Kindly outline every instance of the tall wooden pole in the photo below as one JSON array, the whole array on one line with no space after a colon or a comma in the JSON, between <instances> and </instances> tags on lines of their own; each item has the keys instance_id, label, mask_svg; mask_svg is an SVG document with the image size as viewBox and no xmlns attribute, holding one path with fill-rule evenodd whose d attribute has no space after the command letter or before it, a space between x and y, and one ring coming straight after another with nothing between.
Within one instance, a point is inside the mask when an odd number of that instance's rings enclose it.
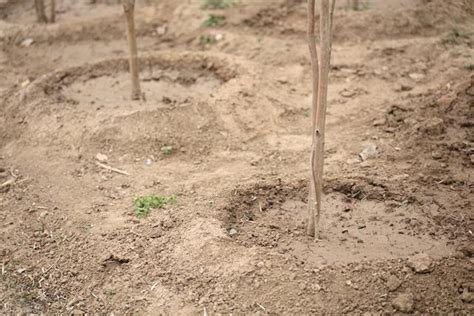
<instances>
[{"instance_id":1,"label":"tall wooden pole","mask_svg":"<svg viewBox=\"0 0 474 316\"><path fill-rule=\"evenodd\" d=\"M327 102L329 78L329 72L332 42L332 22L335 5L335 0L320 0L320 55L318 59L315 37L315 0L308 0L308 42L311 58L313 83L312 88L313 92L312 107L312 135L311 158L311 172L309 202L308 204L309 214L307 230L308 235L320 238L320 226L323 180L324 154L324 145Z\"/></svg>"},{"instance_id":2,"label":"tall wooden pole","mask_svg":"<svg viewBox=\"0 0 474 316\"><path fill-rule=\"evenodd\" d=\"M316 116L318 105L319 67L319 63L316 43L315 30L315 0L308 0L308 7L307 18L308 22L307 37L311 61L312 81L312 102L311 111L312 123L311 130L312 140L310 162L311 173L310 182L310 186L308 202L308 207L309 215L308 213L307 233L311 236L315 237L315 216L317 207L316 194L317 169L316 162L316 155L317 153L315 145L316 145L315 134L314 132L316 128Z\"/></svg>"},{"instance_id":3,"label":"tall wooden pole","mask_svg":"<svg viewBox=\"0 0 474 316\"><path fill-rule=\"evenodd\" d=\"M355 9L355 11L359 10L359 0L352 0L352 5L354 11Z\"/></svg>"},{"instance_id":4,"label":"tall wooden pole","mask_svg":"<svg viewBox=\"0 0 474 316\"><path fill-rule=\"evenodd\" d=\"M56 15L56 0L51 0L50 3L50 23L55 23Z\"/></svg>"},{"instance_id":5,"label":"tall wooden pole","mask_svg":"<svg viewBox=\"0 0 474 316\"><path fill-rule=\"evenodd\" d=\"M37 16L38 22L41 23L47 23L48 21L45 12L45 8L43 0L35 0L35 8Z\"/></svg>"},{"instance_id":6,"label":"tall wooden pole","mask_svg":"<svg viewBox=\"0 0 474 316\"><path fill-rule=\"evenodd\" d=\"M127 23L127 34L129 49L129 64L131 79L132 86L131 97L132 100L139 100L141 96L141 92L139 80L139 73L137 47L136 37L135 30L135 23L134 16L135 0L122 0L125 15Z\"/></svg>"}]
</instances>

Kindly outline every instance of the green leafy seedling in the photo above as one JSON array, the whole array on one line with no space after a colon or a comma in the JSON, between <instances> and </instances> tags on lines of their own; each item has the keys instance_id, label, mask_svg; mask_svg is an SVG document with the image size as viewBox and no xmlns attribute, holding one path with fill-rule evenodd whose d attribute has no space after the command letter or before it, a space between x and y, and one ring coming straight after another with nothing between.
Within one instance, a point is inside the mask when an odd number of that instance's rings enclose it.
<instances>
[{"instance_id":1,"label":"green leafy seedling","mask_svg":"<svg viewBox=\"0 0 474 316\"><path fill-rule=\"evenodd\" d=\"M233 0L203 0L201 8L206 10L207 9L225 9L236 5L236 2Z\"/></svg>"},{"instance_id":2,"label":"green leafy seedling","mask_svg":"<svg viewBox=\"0 0 474 316\"><path fill-rule=\"evenodd\" d=\"M163 146L161 149L163 153L163 154L167 155L171 155L173 151L173 147L171 146L165 145L167 146Z\"/></svg>"},{"instance_id":3,"label":"green leafy seedling","mask_svg":"<svg viewBox=\"0 0 474 316\"><path fill-rule=\"evenodd\" d=\"M465 67L467 70L474 71L474 64L468 64L470 65L466 65Z\"/></svg>"},{"instance_id":4,"label":"green leafy seedling","mask_svg":"<svg viewBox=\"0 0 474 316\"><path fill-rule=\"evenodd\" d=\"M149 196L143 196L135 198L134 203L135 209L134 207L134 212L137 218L142 218L147 217L151 209L160 209L164 208L168 204L176 202L176 197L174 196L167 197L151 195Z\"/></svg>"},{"instance_id":5,"label":"green leafy seedling","mask_svg":"<svg viewBox=\"0 0 474 316\"><path fill-rule=\"evenodd\" d=\"M455 45L459 44L464 40L470 39L469 38L469 33L462 30L461 29L453 28L442 40L443 45L444 44L450 44Z\"/></svg>"},{"instance_id":6,"label":"green leafy seedling","mask_svg":"<svg viewBox=\"0 0 474 316\"><path fill-rule=\"evenodd\" d=\"M113 288L109 288L105 290L105 293L110 300L115 294L116 296L116 290Z\"/></svg>"},{"instance_id":7,"label":"green leafy seedling","mask_svg":"<svg viewBox=\"0 0 474 316\"><path fill-rule=\"evenodd\" d=\"M225 21L225 16L213 14L209 14L207 18L203 23L203 26L208 27L217 27L223 25Z\"/></svg>"},{"instance_id":8,"label":"green leafy seedling","mask_svg":"<svg viewBox=\"0 0 474 316\"><path fill-rule=\"evenodd\" d=\"M206 34L205 35L201 35L199 39L199 45L204 46L215 44L217 42L214 36Z\"/></svg>"}]
</instances>

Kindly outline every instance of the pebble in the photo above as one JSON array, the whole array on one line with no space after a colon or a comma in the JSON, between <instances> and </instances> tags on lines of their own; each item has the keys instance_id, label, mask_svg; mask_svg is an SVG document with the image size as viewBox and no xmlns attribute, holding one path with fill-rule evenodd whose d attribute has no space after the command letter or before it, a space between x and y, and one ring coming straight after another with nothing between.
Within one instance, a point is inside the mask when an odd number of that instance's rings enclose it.
<instances>
[{"instance_id":1,"label":"pebble","mask_svg":"<svg viewBox=\"0 0 474 316\"><path fill-rule=\"evenodd\" d=\"M474 301L474 292L469 292L469 290L468 289L464 289L463 293L461 295L461 300L466 303L473 303Z\"/></svg>"},{"instance_id":2,"label":"pebble","mask_svg":"<svg viewBox=\"0 0 474 316\"><path fill-rule=\"evenodd\" d=\"M384 116L383 118L378 119L373 122L373 126L382 126L386 124L387 120Z\"/></svg>"},{"instance_id":3,"label":"pebble","mask_svg":"<svg viewBox=\"0 0 474 316\"><path fill-rule=\"evenodd\" d=\"M392 302L392 306L398 311L406 313L410 313L413 312L414 308L414 298L412 294L402 293L404 294L399 294Z\"/></svg>"},{"instance_id":4,"label":"pebble","mask_svg":"<svg viewBox=\"0 0 474 316\"><path fill-rule=\"evenodd\" d=\"M99 153L97 153L96 158L99 162L105 162L109 159L108 158L105 154Z\"/></svg>"},{"instance_id":5,"label":"pebble","mask_svg":"<svg viewBox=\"0 0 474 316\"><path fill-rule=\"evenodd\" d=\"M472 257L474 253L474 243L471 243L464 246L459 249L466 257Z\"/></svg>"},{"instance_id":6,"label":"pebble","mask_svg":"<svg viewBox=\"0 0 474 316\"><path fill-rule=\"evenodd\" d=\"M31 38L26 38L28 39L23 40L20 45L24 47L28 47L31 46L34 42L35 41Z\"/></svg>"},{"instance_id":7,"label":"pebble","mask_svg":"<svg viewBox=\"0 0 474 316\"><path fill-rule=\"evenodd\" d=\"M386 285L387 287L390 292L394 292L395 291L401 286L402 282L400 279L393 275L391 275L387 278Z\"/></svg>"},{"instance_id":8,"label":"pebble","mask_svg":"<svg viewBox=\"0 0 474 316\"><path fill-rule=\"evenodd\" d=\"M236 235L237 234L237 230L233 228L232 228L228 231L228 235L232 237Z\"/></svg>"},{"instance_id":9,"label":"pebble","mask_svg":"<svg viewBox=\"0 0 474 316\"><path fill-rule=\"evenodd\" d=\"M374 144L370 144L360 153L359 154L359 158L363 161L367 160L367 159L376 155L377 153L377 146Z\"/></svg>"},{"instance_id":10,"label":"pebble","mask_svg":"<svg viewBox=\"0 0 474 316\"><path fill-rule=\"evenodd\" d=\"M431 271L432 269L433 262L432 258L428 255L424 253L420 253L413 256L408 259L408 265L411 269L417 273L427 273Z\"/></svg>"},{"instance_id":11,"label":"pebble","mask_svg":"<svg viewBox=\"0 0 474 316\"><path fill-rule=\"evenodd\" d=\"M408 76L412 79L416 81L418 81L422 80L425 76L425 75L418 73L410 73Z\"/></svg>"}]
</instances>

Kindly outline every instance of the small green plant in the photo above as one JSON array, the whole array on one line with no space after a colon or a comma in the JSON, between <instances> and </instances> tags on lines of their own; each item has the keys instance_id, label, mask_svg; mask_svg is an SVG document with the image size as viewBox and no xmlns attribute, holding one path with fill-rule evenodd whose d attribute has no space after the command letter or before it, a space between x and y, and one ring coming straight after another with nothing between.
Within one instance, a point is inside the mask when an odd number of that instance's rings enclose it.
<instances>
[{"instance_id":1,"label":"small green plant","mask_svg":"<svg viewBox=\"0 0 474 316\"><path fill-rule=\"evenodd\" d=\"M213 14L209 14L207 18L203 23L203 26L208 27L217 27L223 25L225 22L225 16Z\"/></svg>"},{"instance_id":2,"label":"small green plant","mask_svg":"<svg viewBox=\"0 0 474 316\"><path fill-rule=\"evenodd\" d=\"M464 40L469 39L469 33L459 29L455 28L453 28L442 40L443 45L444 44L450 44L455 45L459 44Z\"/></svg>"},{"instance_id":3,"label":"small green plant","mask_svg":"<svg viewBox=\"0 0 474 316\"><path fill-rule=\"evenodd\" d=\"M163 153L163 154L167 155L171 155L173 151L173 147L171 146L166 145L161 148L161 149Z\"/></svg>"},{"instance_id":4,"label":"small green plant","mask_svg":"<svg viewBox=\"0 0 474 316\"><path fill-rule=\"evenodd\" d=\"M109 288L105 290L106 297L107 296L110 300L115 294L116 296L116 290L113 288Z\"/></svg>"},{"instance_id":5,"label":"small green plant","mask_svg":"<svg viewBox=\"0 0 474 316\"><path fill-rule=\"evenodd\" d=\"M199 45L202 46L212 45L216 43L217 41L215 37L215 36L207 34L203 35L201 35L199 39Z\"/></svg>"},{"instance_id":6,"label":"small green plant","mask_svg":"<svg viewBox=\"0 0 474 316\"><path fill-rule=\"evenodd\" d=\"M174 196L167 197L151 195L149 196L143 196L135 198L134 203L135 206L134 211L136 217L141 218L148 216L150 209L159 209L164 208L167 204L176 202L176 197Z\"/></svg>"},{"instance_id":7,"label":"small green plant","mask_svg":"<svg viewBox=\"0 0 474 316\"><path fill-rule=\"evenodd\" d=\"M207 9L225 9L236 5L236 2L233 0L203 0L201 8L206 10Z\"/></svg>"},{"instance_id":8,"label":"small green plant","mask_svg":"<svg viewBox=\"0 0 474 316\"><path fill-rule=\"evenodd\" d=\"M465 67L467 70L474 71L474 64L468 64L470 65L466 65Z\"/></svg>"}]
</instances>

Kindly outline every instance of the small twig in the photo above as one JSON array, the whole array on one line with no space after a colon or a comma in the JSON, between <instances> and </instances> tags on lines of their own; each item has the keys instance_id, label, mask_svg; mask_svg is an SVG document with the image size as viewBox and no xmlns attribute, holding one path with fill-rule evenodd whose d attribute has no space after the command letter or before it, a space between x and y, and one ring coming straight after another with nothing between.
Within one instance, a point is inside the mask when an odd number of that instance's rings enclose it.
<instances>
[{"instance_id":1,"label":"small twig","mask_svg":"<svg viewBox=\"0 0 474 316\"><path fill-rule=\"evenodd\" d=\"M203 314L204 316L208 316L207 308L205 306L203 309Z\"/></svg>"},{"instance_id":2,"label":"small twig","mask_svg":"<svg viewBox=\"0 0 474 316\"><path fill-rule=\"evenodd\" d=\"M266 311L265 306L264 308L261 304L257 303L258 306L264 311Z\"/></svg>"},{"instance_id":3,"label":"small twig","mask_svg":"<svg viewBox=\"0 0 474 316\"><path fill-rule=\"evenodd\" d=\"M112 167L101 163L100 162L96 162L96 165L107 170L115 172L123 175L130 176L130 174L128 172L115 168Z\"/></svg>"},{"instance_id":4,"label":"small twig","mask_svg":"<svg viewBox=\"0 0 474 316\"><path fill-rule=\"evenodd\" d=\"M54 263L45 271L42 273L44 274L48 273L53 267L55 267L58 262L59 262L60 258L59 258L54 262L56 263Z\"/></svg>"},{"instance_id":5,"label":"small twig","mask_svg":"<svg viewBox=\"0 0 474 316\"><path fill-rule=\"evenodd\" d=\"M2 276L5 275L5 264L3 261L2 266Z\"/></svg>"},{"instance_id":6,"label":"small twig","mask_svg":"<svg viewBox=\"0 0 474 316\"><path fill-rule=\"evenodd\" d=\"M153 291L156 286L157 286L158 282L155 282L152 286L150 290L151 291Z\"/></svg>"},{"instance_id":7,"label":"small twig","mask_svg":"<svg viewBox=\"0 0 474 316\"><path fill-rule=\"evenodd\" d=\"M15 179L14 178L10 178L10 179L1 184L0 187L1 188L5 187L14 183L15 183Z\"/></svg>"}]
</instances>

